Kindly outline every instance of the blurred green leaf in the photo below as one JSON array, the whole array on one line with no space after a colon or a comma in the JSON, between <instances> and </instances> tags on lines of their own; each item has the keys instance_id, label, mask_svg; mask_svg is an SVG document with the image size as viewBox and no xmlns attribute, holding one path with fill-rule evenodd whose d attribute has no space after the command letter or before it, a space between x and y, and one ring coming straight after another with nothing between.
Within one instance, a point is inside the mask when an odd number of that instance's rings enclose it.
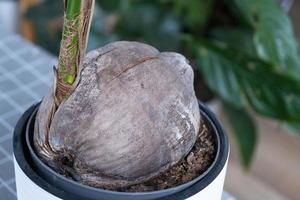
<instances>
[{"instance_id":1,"label":"blurred green leaf","mask_svg":"<svg viewBox=\"0 0 300 200\"><path fill-rule=\"evenodd\" d=\"M292 24L289 18L276 1L272 0L233 0L236 7L238 9L239 17L245 18L252 27L254 31L254 35L253 39L258 56L268 62L272 63L276 68L279 73L286 74L295 78L300 79L299 75L300 73L300 60L297 41L295 38L293 29Z\"/></svg>"},{"instance_id":2,"label":"blurred green leaf","mask_svg":"<svg viewBox=\"0 0 300 200\"><path fill-rule=\"evenodd\" d=\"M243 51L241 52L248 54L246 55L256 56L255 49L252 38L253 34L254 33L250 30L236 27L218 27L214 29L212 29L210 34L212 39L223 42L223 43L231 49L238 51Z\"/></svg>"},{"instance_id":3,"label":"blurred green leaf","mask_svg":"<svg viewBox=\"0 0 300 200\"><path fill-rule=\"evenodd\" d=\"M212 10L214 4L214 0L175 0L174 3L174 8L175 12L184 22L184 23L189 29L198 33L202 31L205 27L209 18L210 18Z\"/></svg>"},{"instance_id":4,"label":"blurred green leaf","mask_svg":"<svg viewBox=\"0 0 300 200\"><path fill-rule=\"evenodd\" d=\"M122 40L136 40L144 42L154 46L162 50L174 50L179 48L180 40L180 22L176 20L174 16L169 13L163 11L161 7L154 4L143 4L133 3L128 6L126 10L123 8L120 14L120 19L117 26L116 31Z\"/></svg>"},{"instance_id":5,"label":"blurred green leaf","mask_svg":"<svg viewBox=\"0 0 300 200\"><path fill-rule=\"evenodd\" d=\"M232 133L238 145L240 154L240 159L241 163L245 168L249 168L252 160L253 160L255 150L257 142L257 132L256 128L255 123L252 118L247 112L243 110L237 109L229 104L223 103L223 107L225 115L226 115L226 119L228 122L232 131Z\"/></svg>"},{"instance_id":6,"label":"blurred green leaf","mask_svg":"<svg viewBox=\"0 0 300 200\"><path fill-rule=\"evenodd\" d=\"M115 11L119 9L120 3L121 0L96 0L96 2L95 0L96 4L100 5L101 7L102 8L107 11Z\"/></svg>"},{"instance_id":7,"label":"blurred green leaf","mask_svg":"<svg viewBox=\"0 0 300 200\"><path fill-rule=\"evenodd\" d=\"M261 114L271 117L283 120L300 120L300 82L283 75L274 70L274 67L256 58L251 57L240 52L234 51L221 44L219 45L203 41L199 44L198 53L198 61L200 69L210 88L226 102L231 104L241 109L247 105L245 99L251 105L253 109Z\"/></svg>"},{"instance_id":8,"label":"blurred green leaf","mask_svg":"<svg viewBox=\"0 0 300 200\"><path fill-rule=\"evenodd\" d=\"M244 103L241 97L241 88L239 83L237 71L233 70L227 67L231 65L231 61L224 58L220 57L215 52L208 50L210 49L201 48L199 54L198 60L199 66L204 78L210 89L220 96L221 98L227 102L232 102L235 106L239 107L243 107ZM216 57L217 59L213 58Z\"/></svg>"}]
</instances>

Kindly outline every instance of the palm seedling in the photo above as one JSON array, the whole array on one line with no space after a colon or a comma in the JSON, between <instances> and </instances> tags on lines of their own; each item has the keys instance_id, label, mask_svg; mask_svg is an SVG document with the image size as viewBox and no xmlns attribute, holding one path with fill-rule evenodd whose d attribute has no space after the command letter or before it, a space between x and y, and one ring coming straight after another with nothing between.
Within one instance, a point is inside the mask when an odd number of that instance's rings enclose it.
<instances>
[{"instance_id":1,"label":"palm seedling","mask_svg":"<svg viewBox=\"0 0 300 200\"><path fill-rule=\"evenodd\" d=\"M37 114L35 126L34 144L40 158L57 171L76 180L89 185L110 188L117 188L130 185L148 180L178 163L183 157L187 155L194 144L198 135L200 124L200 114L197 100L193 87L193 70L182 55L176 53L164 52L160 53L157 49L145 44L134 42L115 42L90 52L83 60L87 41L93 5L93 0L66 0L65 5L65 18L58 65L55 75L54 89L44 98Z\"/></svg>"}]
</instances>

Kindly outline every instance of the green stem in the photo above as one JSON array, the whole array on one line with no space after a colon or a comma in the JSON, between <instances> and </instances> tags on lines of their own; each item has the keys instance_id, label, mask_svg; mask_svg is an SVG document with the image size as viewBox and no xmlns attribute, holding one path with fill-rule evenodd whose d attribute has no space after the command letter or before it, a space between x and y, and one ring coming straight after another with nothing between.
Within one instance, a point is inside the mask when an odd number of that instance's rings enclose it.
<instances>
[{"instance_id":1,"label":"green stem","mask_svg":"<svg viewBox=\"0 0 300 200\"><path fill-rule=\"evenodd\" d=\"M80 24L79 22L79 18L81 6L81 0L68 0L66 4L66 13L64 25L63 30L63 36L61 44L61 49L59 58L58 75L58 81L62 81L66 84L72 85L74 82L77 74L77 59L76 59L78 52L78 42Z\"/></svg>"},{"instance_id":2,"label":"green stem","mask_svg":"<svg viewBox=\"0 0 300 200\"><path fill-rule=\"evenodd\" d=\"M68 0L67 3L66 16L67 18L72 20L75 17L80 13L81 4L81 0Z\"/></svg>"},{"instance_id":3,"label":"green stem","mask_svg":"<svg viewBox=\"0 0 300 200\"><path fill-rule=\"evenodd\" d=\"M91 19L92 11L94 0L65 0L65 15L64 22L62 39L60 49L58 67L56 77L56 83L55 94L56 104L58 105L71 94L75 87L75 81L77 80L78 72L80 71L80 67L84 54L88 37L89 27Z\"/></svg>"}]
</instances>

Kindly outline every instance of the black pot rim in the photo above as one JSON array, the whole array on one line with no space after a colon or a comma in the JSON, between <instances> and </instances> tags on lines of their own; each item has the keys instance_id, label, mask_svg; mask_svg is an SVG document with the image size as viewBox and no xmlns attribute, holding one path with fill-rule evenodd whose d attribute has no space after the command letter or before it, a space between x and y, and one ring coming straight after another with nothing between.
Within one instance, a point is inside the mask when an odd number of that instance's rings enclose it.
<instances>
[{"instance_id":1,"label":"black pot rim","mask_svg":"<svg viewBox=\"0 0 300 200\"><path fill-rule=\"evenodd\" d=\"M35 153L32 147L32 131L30 131L33 127L36 112L39 104L32 105L22 116L15 127L13 142L15 157L20 167L29 178L43 189L56 196L63 199L100 199L99 198L114 200L120 199L124 200L143 199L170 199L174 200L187 198L197 193L210 184L219 174L226 163L229 150L228 138L219 122L213 113L203 104L199 102L202 117L208 122L215 134L217 143L217 150L215 158L210 167L203 173L200 176L189 182L175 187L163 190L148 192L139 192L135 193L131 192L121 192L99 189L84 185L66 178L63 176L55 172L40 160Z\"/></svg>"}]
</instances>

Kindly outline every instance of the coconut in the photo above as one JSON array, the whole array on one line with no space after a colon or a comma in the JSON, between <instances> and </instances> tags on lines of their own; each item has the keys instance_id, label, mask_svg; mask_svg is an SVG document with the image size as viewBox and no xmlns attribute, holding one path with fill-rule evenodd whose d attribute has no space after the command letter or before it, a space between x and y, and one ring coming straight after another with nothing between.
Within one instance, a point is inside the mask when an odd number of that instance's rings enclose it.
<instances>
[{"instance_id":1,"label":"coconut","mask_svg":"<svg viewBox=\"0 0 300 200\"><path fill-rule=\"evenodd\" d=\"M170 168L186 156L193 146L196 140L200 125L200 114L193 86L194 72L185 57L177 53L167 52L160 52L156 49L148 45L136 42L127 42L123 41L112 43L88 53L84 61L77 86L70 96L58 106L54 113L54 91L50 91L48 95L44 97L36 117L34 137L34 144L39 157L55 170L84 184L97 187L118 188L146 181Z\"/></svg>"}]
</instances>

